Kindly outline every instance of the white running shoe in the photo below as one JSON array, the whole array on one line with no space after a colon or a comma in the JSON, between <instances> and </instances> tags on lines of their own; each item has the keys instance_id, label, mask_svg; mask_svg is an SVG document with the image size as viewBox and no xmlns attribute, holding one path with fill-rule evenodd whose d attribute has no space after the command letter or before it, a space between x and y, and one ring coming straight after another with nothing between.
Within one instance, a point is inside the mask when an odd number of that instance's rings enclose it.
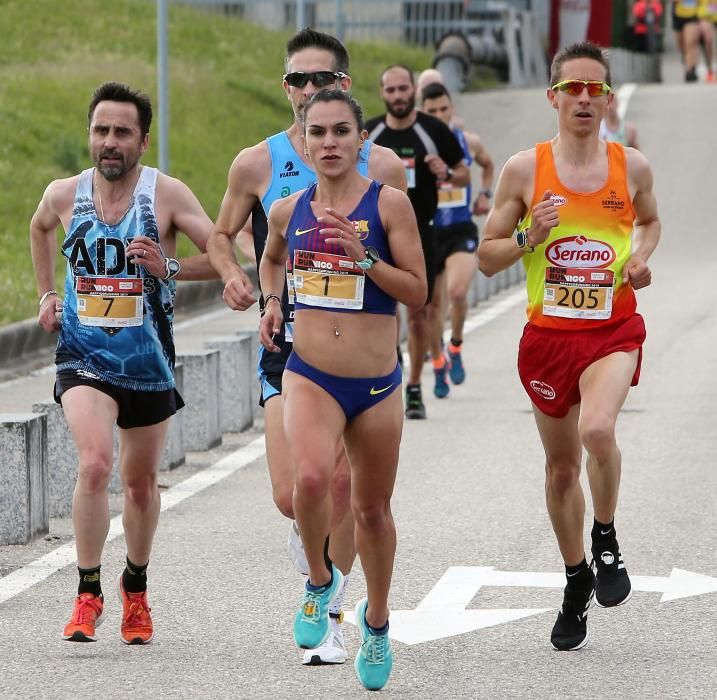
<instances>
[{"instance_id":1,"label":"white running shoe","mask_svg":"<svg viewBox=\"0 0 717 700\"><path fill-rule=\"evenodd\" d=\"M347 654L340 622L343 618L342 612L337 620L332 612L330 620L330 631L329 636L325 642L317 648L313 649L308 649L304 652L303 665L323 665L342 664L346 662L347 658Z\"/></svg>"},{"instance_id":2,"label":"white running shoe","mask_svg":"<svg viewBox=\"0 0 717 700\"><path fill-rule=\"evenodd\" d=\"M291 521L288 537L288 550L289 556L296 570L301 574L305 576L309 576L309 568L301 538L295 521Z\"/></svg>"}]
</instances>

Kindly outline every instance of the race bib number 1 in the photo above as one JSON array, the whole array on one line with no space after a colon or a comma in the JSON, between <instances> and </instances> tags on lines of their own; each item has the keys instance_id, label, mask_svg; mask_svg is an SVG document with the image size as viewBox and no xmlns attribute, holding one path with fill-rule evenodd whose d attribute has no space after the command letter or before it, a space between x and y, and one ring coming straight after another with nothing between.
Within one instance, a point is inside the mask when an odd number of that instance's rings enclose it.
<instances>
[{"instance_id":1,"label":"race bib number 1","mask_svg":"<svg viewBox=\"0 0 717 700\"><path fill-rule=\"evenodd\" d=\"M107 327L119 327L140 326L143 322L143 280L138 278L90 277L76 277L75 286L77 298L77 313L81 325Z\"/></svg>"},{"instance_id":2,"label":"race bib number 1","mask_svg":"<svg viewBox=\"0 0 717 700\"><path fill-rule=\"evenodd\" d=\"M610 270L599 269L548 267L546 271L543 305L543 315L580 319L610 319L612 311L614 272Z\"/></svg>"},{"instance_id":3,"label":"race bib number 1","mask_svg":"<svg viewBox=\"0 0 717 700\"><path fill-rule=\"evenodd\" d=\"M296 302L316 307L329 308L338 308L358 310L363 307L364 273L350 257L311 251L296 250L294 254L293 269L293 285Z\"/></svg>"}]
</instances>

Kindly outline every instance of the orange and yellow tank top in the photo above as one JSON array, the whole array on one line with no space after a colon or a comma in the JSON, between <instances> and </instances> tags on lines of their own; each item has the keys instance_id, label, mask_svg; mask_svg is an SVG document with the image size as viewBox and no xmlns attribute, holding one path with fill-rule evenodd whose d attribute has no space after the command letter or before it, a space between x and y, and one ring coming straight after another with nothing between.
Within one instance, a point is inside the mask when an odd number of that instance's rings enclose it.
<instances>
[{"instance_id":1,"label":"orange and yellow tank top","mask_svg":"<svg viewBox=\"0 0 717 700\"><path fill-rule=\"evenodd\" d=\"M608 157L608 179L599 190L589 193L576 192L565 187L558 178L550 142L536 144L536 163L534 191L530 209L541 200L546 190L553 192L553 202L558 207L559 225L553 228L547 240L522 258L526 270L528 299L527 314L529 322L537 326L565 330L578 330L594 328L600 324L617 323L633 315L637 306L632 285L622 283L622 270L631 253L631 238L635 216L628 188L626 160L623 145L607 141ZM521 230L530 228L531 213L518 225Z\"/></svg>"}]
</instances>

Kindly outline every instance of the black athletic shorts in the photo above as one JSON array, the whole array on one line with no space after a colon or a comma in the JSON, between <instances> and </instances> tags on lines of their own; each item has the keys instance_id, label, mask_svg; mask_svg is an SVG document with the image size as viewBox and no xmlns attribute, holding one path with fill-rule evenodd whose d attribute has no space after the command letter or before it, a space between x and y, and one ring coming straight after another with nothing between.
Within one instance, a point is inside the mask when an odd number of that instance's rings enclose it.
<instances>
[{"instance_id":1,"label":"black athletic shorts","mask_svg":"<svg viewBox=\"0 0 717 700\"><path fill-rule=\"evenodd\" d=\"M673 3L672 10L672 25L673 31L678 32L682 30L685 25L694 22L699 22L699 18L697 16L691 17L679 17L676 13L675 3Z\"/></svg>"},{"instance_id":2,"label":"black athletic shorts","mask_svg":"<svg viewBox=\"0 0 717 700\"><path fill-rule=\"evenodd\" d=\"M121 388L88 376L81 370L64 370L57 373L54 389L54 400L61 404L62 393L75 386L88 386L104 393L116 401L119 408L117 424L121 429L150 426L161 422L173 415L185 405L181 395L174 389L159 391L135 391Z\"/></svg>"},{"instance_id":3,"label":"black athletic shorts","mask_svg":"<svg viewBox=\"0 0 717 700\"><path fill-rule=\"evenodd\" d=\"M472 221L468 221L454 224L446 227L435 227L437 247L437 269L438 275L444 271L447 258L456 253L463 252L475 254L478 242L478 229L476 224Z\"/></svg>"},{"instance_id":4,"label":"black athletic shorts","mask_svg":"<svg viewBox=\"0 0 717 700\"><path fill-rule=\"evenodd\" d=\"M275 344L281 348L281 353L270 352L262 346L259 347L258 364L257 370L260 384L259 406L263 407L266 401L273 396L281 395L282 391L282 377L288 358L291 353L294 343L283 340L276 340Z\"/></svg>"}]
</instances>

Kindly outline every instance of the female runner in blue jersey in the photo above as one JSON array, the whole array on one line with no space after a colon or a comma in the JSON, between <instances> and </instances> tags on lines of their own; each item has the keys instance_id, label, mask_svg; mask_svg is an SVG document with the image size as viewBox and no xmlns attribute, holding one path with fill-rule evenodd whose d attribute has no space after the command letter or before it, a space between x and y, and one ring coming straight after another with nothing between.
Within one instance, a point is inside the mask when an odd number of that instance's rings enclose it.
<instances>
[{"instance_id":1,"label":"female runner in blue jersey","mask_svg":"<svg viewBox=\"0 0 717 700\"><path fill-rule=\"evenodd\" d=\"M427 295L424 262L415 217L408 197L400 191L361 176L355 167L365 136L360 105L343 90L317 92L305 108L304 148L318 176L315 185L276 202L270 210L268 240L259 273L266 306L260 325L260 341L268 351L279 351L271 338L280 331L282 319L280 299L286 278L295 301L294 346L283 379L284 422L295 470L294 510L311 572L294 623L294 639L301 648L319 647L329 634L328 609L341 584L341 573L326 556L331 511L330 488L337 442L343 437L352 470L352 507L356 521L356 543L367 582L367 597L356 606L356 621L363 640L354 665L363 686L376 690L386 684L393 664L388 634L388 598L397 538L390 508L398 461L403 418L401 375L396 356L396 302L421 307Z\"/></svg>"}]
</instances>

